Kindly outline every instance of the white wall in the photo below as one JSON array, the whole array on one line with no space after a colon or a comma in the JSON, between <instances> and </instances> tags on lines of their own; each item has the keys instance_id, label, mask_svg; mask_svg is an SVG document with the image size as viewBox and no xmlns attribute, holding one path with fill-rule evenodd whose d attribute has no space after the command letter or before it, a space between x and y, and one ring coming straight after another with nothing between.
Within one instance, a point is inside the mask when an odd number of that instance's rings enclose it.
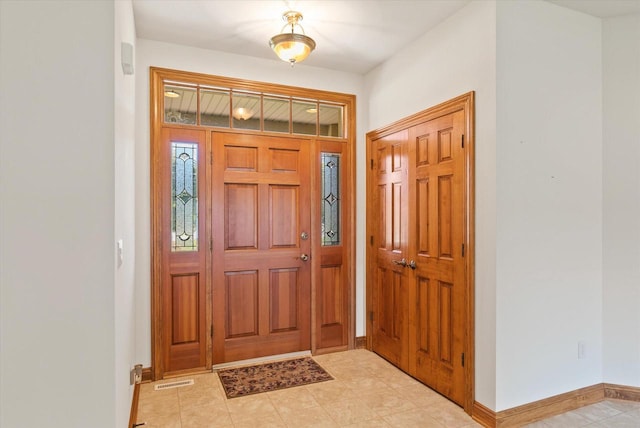
<instances>
[{"instance_id":1,"label":"white wall","mask_svg":"<svg viewBox=\"0 0 640 428\"><path fill-rule=\"evenodd\" d=\"M603 24L603 104L604 108L603 137L603 214L604 218L603 241L603 321L604 343L604 382L640 387L640 131L640 15L624 17L604 19Z\"/></svg>"},{"instance_id":2,"label":"white wall","mask_svg":"<svg viewBox=\"0 0 640 428\"><path fill-rule=\"evenodd\" d=\"M502 410L601 382L602 372L602 125L601 20L545 2L521 0L516 2L498 2L497 13L497 254L496 411ZM578 360L578 341L586 344L586 358Z\"/></svg>"},{"instance_id":3,"label":"white wall","mask_svg":"<svg viewBox=\"0 0 640 428\"><path fill-rule=\"evenodd\" d=\"M130 411L133 389L130 385L128 373L135 364L135 238L135 101L135 76L125 75L121 65L121 42L127 42L135 46L136 38L132 4L131 0L118 0L114 2L115 11L114 66L115 114L114 133L115 155L114 159L115 201L114 213L115 225L114 243L121 239L123 243L123 261L115 260L115 285L114 289L115 307L115 374L116 426L123 427L127 425Z\"/></svg>"},{"instance_id":4,"label":"white wall","mask_svg":"<svg viewBox=\"0 0 640 428\"><path fill-rule=\"evenodd\" d=\"M476 379L476 400L491 408L495 406L495 250L496 217L495 208L495 189L496 185L495 162L496 62L495 1L473 2L418 39L385 63L365 76L366 91L369 95L369 121L367 129L372 130L472 90L476 91L476 237L476 332L476 359L475 363Z\"/></svg>"},{"instance_id":5,"label":"white wall","mask_svg":"<svg viewBox=\"0 0 640 428\"><path fill-rule=\"evenodd\" d=\"M114 284L114 7L111 1L44 1L40 2L0 1L0 132L1 142L0 167L0 341L2 349L0 359L0 425L4 427L115 427Z\"/></svg>"},{"instance_id":6,"label":"white wall","mask_svg":"<svg viewBox=\"0 0 640 428\"><path fill-rule=\"evenodd\" d=\"M136 334L137 340L136 359L147 367L151 363L150 307L150 229L149 156L150 152L149 93L149 67L153 66L280 84L353 94L357 96L357 105L362 107L365 97L362 88L362 75L306 66L302 63L292 68L286 63L277 59L267 60L142 39L138 39L137 47L136 96L136 210ZM363 274L364 258L364 208L358 208L358 214L356 239L359 244L356 258L357 316L356 335L364 335L364 278ZM364 139L366 117L366 109L358 108L356 117L358 130L356 156L363 160L365 156ZM365 189L364 162L359 162L357 169L358 190ZM358 191L357 207L366 206L364 191Z\"/></svg>"}]
</instances>

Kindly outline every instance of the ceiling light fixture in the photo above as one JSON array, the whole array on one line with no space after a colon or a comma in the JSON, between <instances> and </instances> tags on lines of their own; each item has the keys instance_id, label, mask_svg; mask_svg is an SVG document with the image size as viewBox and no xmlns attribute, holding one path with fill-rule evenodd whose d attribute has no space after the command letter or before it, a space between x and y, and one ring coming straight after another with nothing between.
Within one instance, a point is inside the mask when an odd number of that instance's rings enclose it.
<instances>
[{"instance_id":1,"label":"ceiling light fixture","mask_svg":"<svg viewBox=\"0 0 640 428\"><path fill-rule=\"evenodd\" d=\"M180 97L180 94L177 92L173 90L168 90L170 91L165 91L164 94L165 97L173 98L177 98Z\"/></svg>"},{"instance_id":2,"label":"ceiling light fixture","mask_svg":"<svg viewBox=\"0 0 640 428\"><path fill-rule=\"evenodd\" d=\"M253 117L254 113L252 110L242 107L234 108L232 116L237 120L247 120Z\"/></svg>"},{"instance_id":3,"label":"ceiling light fixture","mask_svg":"<svg viewBox=\"0 0 640 428\"><path fill-rule=\"evenodd\" d=\"M287 23L282 29L280 34L272 37L268 43L281 60L288 62L293 66L295 63L300 62L307 58L310 53L315 49L316 44L313 39L305 35L304 30L299 23L303 18L301 13L293 11L288 11L283 14L283 18ZM295 33L295 27L299 27L301 33ZM286 28L290 28L291 32L284 32Z\"/></svg>"}]
</instances>

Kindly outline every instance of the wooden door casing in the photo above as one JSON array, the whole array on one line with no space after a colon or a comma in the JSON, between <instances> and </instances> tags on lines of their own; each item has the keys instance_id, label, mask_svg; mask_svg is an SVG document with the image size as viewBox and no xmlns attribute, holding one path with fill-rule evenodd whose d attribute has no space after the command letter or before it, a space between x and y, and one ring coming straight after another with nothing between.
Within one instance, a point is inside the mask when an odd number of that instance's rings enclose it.
<instances>
[{"instance_id":1,"label":"wooden door casing","mask_svg":"<svg viewBox=\"0 0 640 428\"><path fill-rule=\"evenodd\" d=\"M473 359L474 354L473 327L474 300L473 279L473 104L475 95L471 92L367 134L367 153L371 167L368 173L368 191L371 197L368 202L367 230L370 240L367 250L367 346L400 368L462 406L470 414L473 407ZM402 278L405 304L399 311L403 313L391 320L387 317L396 295L380 291L398 284L397 278ZM403 147L399 152L405 153L406 174L392 180L387 177L395 162L392 147ZM406 323L405 331L394 341L380 341L381 326ZM407 189L400 208L387 186L392 183ZM406 268L391 264L379 255L386 253L396 254L406 262ZM394 222L393 214L399 212L407 220L398 227ZM408 238L400 246L395 235Z\"/></svg>"},{"instance_id":2,"label":"wooden door casing","mask_svg":"<svg viewBox=\"0 0 640 428\"><path fill-rule=\"evenodd\" d=\"M309 142L301 139L255 136L212 131L213 159L212 207L213 229L213 297L213 364L311 349L310 334L310 263L301 256L311 254L310 242L300 238L302 232L310 233L310 219Z\"/></svg>"}]
</instances>

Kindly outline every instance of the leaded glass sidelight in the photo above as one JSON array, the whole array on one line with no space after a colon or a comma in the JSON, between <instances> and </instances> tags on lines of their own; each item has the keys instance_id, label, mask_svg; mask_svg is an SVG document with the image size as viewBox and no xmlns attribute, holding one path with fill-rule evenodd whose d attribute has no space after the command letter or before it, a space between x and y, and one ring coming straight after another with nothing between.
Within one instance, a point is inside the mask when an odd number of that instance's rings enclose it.
<instances>
[{"instance_id":1,"label":"leaded glass sidelight","mask_svg":"<svg viewBox=\"0 0 640 428\"><path fill-rule=\"evenodd\" d=\"M322 238L321 242L323 246L332 246L341 244L341 203L340 180L340 154L328 153L323 152L321 155L321 177L322 185L321 216Z\"/></svg>"},{"instance_id":2,"label":"leaded glass sidelight","mask_svg":"<svg viewBox=\"0 0 640 428\"><path fill-rule=\"evenodd\" d=\"M193 143L171 142L171 165L172 169L171 180L171 251L198 251L198 176L198 145Z\"/></svg>"}]
</instances>

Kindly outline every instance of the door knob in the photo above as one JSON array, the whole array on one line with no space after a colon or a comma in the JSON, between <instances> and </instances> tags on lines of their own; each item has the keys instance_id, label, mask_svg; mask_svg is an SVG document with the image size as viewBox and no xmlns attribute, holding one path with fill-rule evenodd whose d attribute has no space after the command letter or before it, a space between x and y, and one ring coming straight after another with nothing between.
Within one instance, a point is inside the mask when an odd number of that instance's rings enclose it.
<instances>
[{"instance_id":1,"label":"door knob","mask_svg":"<svg viewBox=\"0 0 640 428\"><path fill-rule=\"evenodd\" d=\"M303 240L307 240L309 237L307 232L302 232L300 236L301 239Z\"/></svg>"},{"instance_id":2,"label":"door knob","mask_svg":"<svg viewBox=\"0 0 640 428\"><path fill-rule=\"evenodd\" d=\"M408 265L409 265L409 267L413 270L415 270L417 266L415 261L413 260L411 260Z\"/></svg>"},{"instance_id":3,"label":"door knob","mask_svg":"<svg viewBox=\"0 0 640 428\"><path fill-rule=\"evenodd\" d=\"M304 261L308 261L309 259L309 255L305 254L301 254L300 257L301 260Z\"/></svg>"},{"instance_id":4,"label":"door knob","mask_svg":"<svg viewBox=\"0 0 640 428\"><path fill-rule=\"evenodd\" d=\"M393 260L393 263L397 265L399 265L405 267L407 266L407 262L405 258L400 259L402 260Z\"/></svg>"}]
</instances>

